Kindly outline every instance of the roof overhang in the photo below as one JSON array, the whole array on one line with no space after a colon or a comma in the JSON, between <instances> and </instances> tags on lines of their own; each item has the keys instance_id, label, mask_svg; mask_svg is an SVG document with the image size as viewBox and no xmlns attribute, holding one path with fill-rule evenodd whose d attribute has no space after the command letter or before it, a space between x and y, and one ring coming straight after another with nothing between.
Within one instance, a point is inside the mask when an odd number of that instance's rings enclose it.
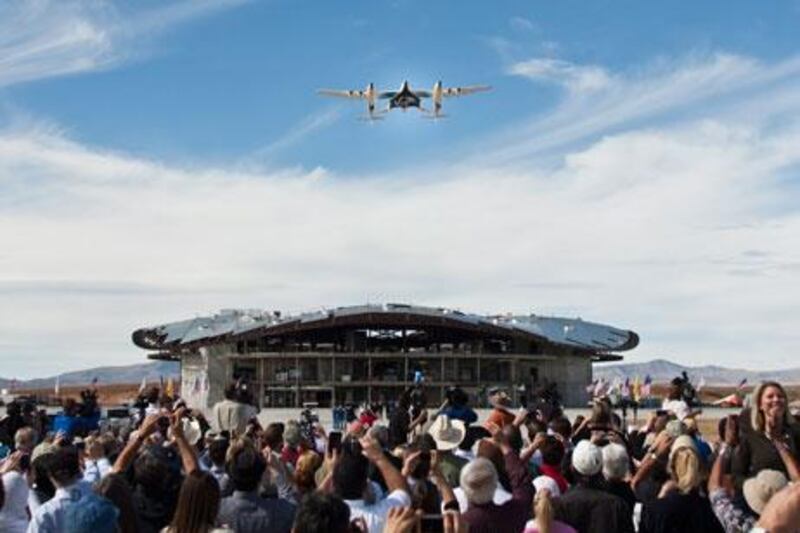
<instances>
[{"instance_id":1,"label":"roof overhang","mask_svg":"<svg viewBox=\"0 0 800 533\"><path fill-rule=\"evenodd\" d=\"M132 333L133 344L148 350L158 350L159 354L151 354L150 358L165 359L177 357L168 354L215 344L234 342L261 337L277 337L344 328L387 329L424 329L436 328L453 331L465 336L505 339L517 338L571 348L578 353L584 353L599 361L618 360L622 357L609 352L630 350L639 344L639 336L634 332L583 320L554 317L507 315L484 316L464 313L456 310L397 304L385 304L344 307L284 317L279 314L259 311L226 311L211 317L203 317L139 329Z\"/></svg>"}]
</instances>

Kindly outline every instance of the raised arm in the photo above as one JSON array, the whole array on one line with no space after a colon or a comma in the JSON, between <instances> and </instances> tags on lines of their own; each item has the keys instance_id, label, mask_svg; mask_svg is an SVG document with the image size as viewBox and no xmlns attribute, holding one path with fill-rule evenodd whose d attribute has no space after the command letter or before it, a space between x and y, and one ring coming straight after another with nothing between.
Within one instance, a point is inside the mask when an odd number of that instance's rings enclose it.
<instances>
[{"instance_id":1,"label":"raised arm","mask_svg":"<svg viewBox=\"0 0 800 533\"><path fill-rule=\"evenodd\" d=\"M441 459L439 452L433 451L431 463L430 478L437 488L442 498L442 505L445 510L452 508L454 501L456 506L458 505L452 488L447 481L441 471Z\"/></svg>"},{"instance_id":2,"label":"raised arm","mask_svg":"<svg viewBox=\"0 0 800 533\"><path fill-rule=\"evenodd\" d=\"M743 432L740 436L740 442L734 452L731 463L731 471L736 489L740 490L744 482L750 476L751 451L749 439Z\"/></svg>"},{"instance_id":3,"label":"raised arm","mask_svg":"<svg viewBox=\"0 0 800 533\"><path fill-rule=\"evenodd\" d=\"M527 506L532 499L535 491L532 484L532 479L529 471L511 447L505 441L500 444L500 448L503 454L506 468L512 488L512 493L514 500L523 500Z\"/></svg>"},{"instance_id":4,"label":"raised arm","mask_svg":"<svg viewBox=\"0 0 800 533\"><path fill-rule=\"evenodd\" d=\"M660 458L668 455L673 441L673 438L666 433L662 433L657 438L653 446L653 450L645 456L637 471L631 481L631 488L635 491L639 484L646 479Z\"/></svg>"},{"instance_id":5,"label":"raised arm","mask_svg":"<svg viewBox=\"0 0 800 533\"><path fill-rule=\"evenodd\" d=\"M162 415L156 414L151 414L145 418L135 437L129 440L125 447L119 455L112 468L112 472L117 473L124 473L135 458L138 451L148 437L155 432L158 422Z\"/></svg>"},{"instance_id":6,"label":"raised arm","mask_svg":"<svg viewBox=\"0 0 800 533\"><path fill-rule=\"evenodd\" d=\"M390 493L396 490L402 490L408 493L408 489L404 478L399 470L388 460L379 444L377 440L368 436L360 438L360 443L364 454L379 470L385 482Z\"/></svg>"},{"instance_id":7,"label":"raised arm","mask_svg":"<svg viewBox=\"0 0 800 533\"><path fill-rule=\"evenodd\" d=\"M527 464L530 459L541 446L544 442L546 438L546 433L540 432L535 436L530 444L521 450L520 456L520 460L523 464Z\"/></svg>"},{"instance_id":8,"label":"raised arm","mask_svg":"<svg viewBox=\"0 0 800 533\"><path fill-rule=\"evenodd\" d=\"M192 445L188 443L183 431L182 418L186 411L186 408L179 408L171 417L171 431L178 448L184 470L187 475L199 469L198 464L197 455Z\"/></svg>"},{"instance_id":9,"label":"raised arm","mask_svg":"<svg viewBox=\"0 0 800 533\"><path fill-rule=\"evenodd\" d=\"M777 440L773 442L786 468L790 482L797 482L800 478L800 469L796 460L787 444L785 442Z\"/></svg>"}]
</instances>

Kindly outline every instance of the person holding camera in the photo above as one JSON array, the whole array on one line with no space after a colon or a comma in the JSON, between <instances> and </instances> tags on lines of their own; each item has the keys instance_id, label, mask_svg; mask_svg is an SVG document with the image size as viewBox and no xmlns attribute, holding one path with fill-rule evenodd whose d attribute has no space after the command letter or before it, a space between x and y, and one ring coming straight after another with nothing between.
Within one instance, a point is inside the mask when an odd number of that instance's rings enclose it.
<instances>
[{"instance_id":1,"label":"person holding camera","mask_svg":"<svg viewBox=\"0 0 800 533\"><path fill-rule=\"evenodd\" d=\"M23 452L18 451L11 454L0 466L1 487L4 494L4 501L0 507L0 531L11 533L24 533L27 529L29 520L27 510L27 502L29 494L29 489L26 477L30 466L30 456Z\"/></svg>"}]
</instances>

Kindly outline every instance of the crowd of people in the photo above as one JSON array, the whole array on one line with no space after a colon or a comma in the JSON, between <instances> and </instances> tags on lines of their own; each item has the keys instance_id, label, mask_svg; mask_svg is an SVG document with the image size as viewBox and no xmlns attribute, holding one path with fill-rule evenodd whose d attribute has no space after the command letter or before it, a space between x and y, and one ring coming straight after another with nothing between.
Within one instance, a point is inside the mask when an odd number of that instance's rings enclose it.
<instances>
[{"instance_id":1,"label":"crowd of people","mask_svg":"<svg viewBox=\"0 0 800 533\"><path fill-rule=\"evenodd\" d=\"M787 395L781 384L770 382L757 386L746 409L720 421L718 437L702 436L693 411L678 405L677 391L642 424L627 426L604 397L594 400L590 414L570 420L552 397L536 399L516 410L503 390L489 391L492 412L481 422L464 390L451 389L444 404L433 409L421 403L419 386L403 392L386 419L366 407L341 431L329 431L306 412L301 419L260 423L243 384L232 385L208 418L153 389L142 396L136 421L129 427L104 428L80 438L15 421L8 454L0 464L0 532L184 533L231 532L373 532L406 533L425 531L515 533L627 532L658 533L697 532L800 531L800 434L788 408Z\"/></svg>"}]
</instances>

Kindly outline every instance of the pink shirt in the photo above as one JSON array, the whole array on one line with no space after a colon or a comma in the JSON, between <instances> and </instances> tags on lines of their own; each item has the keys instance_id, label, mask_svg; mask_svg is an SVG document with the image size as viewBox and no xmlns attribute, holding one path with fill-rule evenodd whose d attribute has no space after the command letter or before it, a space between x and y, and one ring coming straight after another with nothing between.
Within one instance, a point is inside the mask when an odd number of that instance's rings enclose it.
<instances>
[{"instance_id":1,"label":"pink shirt","mask_svg":"<svg viewBox=\"0 0 800 533\"><path fill-rule=\"evenodd\" d=\"M577 530L566 524L562 522L554 520L550 529L551 533L577 533ZM540 531L536 519L527 522L523 533L539 533Z\"/></svg>"}]
</instances>

